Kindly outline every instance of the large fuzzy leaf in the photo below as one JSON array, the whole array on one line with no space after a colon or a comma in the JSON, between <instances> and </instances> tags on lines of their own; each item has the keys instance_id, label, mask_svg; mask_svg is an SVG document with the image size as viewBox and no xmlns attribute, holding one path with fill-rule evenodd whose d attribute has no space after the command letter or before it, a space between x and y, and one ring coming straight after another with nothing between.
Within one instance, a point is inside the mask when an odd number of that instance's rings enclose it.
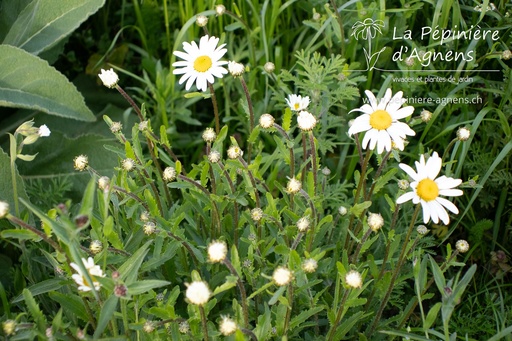
<instances>
[{"instance_id":1,"label":"large fuzzy leaf","mask_svg":"<svg viewBox=\"0 0 512 341\"><path fill-rule=\"evenodd\" d=\"M0 45L0 106L36 109L54 115L85 121L94 121L95 117L86 105L82 96L69 80L45 61L19 48L7 45Z\"/></svg>"},{"instance_id":2,"label":"large fuzzy leaf","mask_svg":"<svg viewBox=\"0 0 512 341\"><path fill-rule=\"evenodd\" d=\"M66 1L44 0L33 0L19 12L6 35L3 43L21 48L28 52L36 55L49 49L72 32L91 15L104 5L105 0L80 0Z\"/></svg>"},{"instance_id":3,"label":"large fuzzy leaf","mask_svg":"<svg viewBox=\"0 0 512 341\"><path fill-rule=\"evenodd\" d=\"M15 207L11 171L10 159L8 155L0 149L0 200L8 202L11 208L11 213L14 213L14 207ZM17 191L18 197L28 200L23 180L18 173L18 169L15 170L16 177ZM22 160L17 162L23 162Z\"/></svg>"}]
</instances>

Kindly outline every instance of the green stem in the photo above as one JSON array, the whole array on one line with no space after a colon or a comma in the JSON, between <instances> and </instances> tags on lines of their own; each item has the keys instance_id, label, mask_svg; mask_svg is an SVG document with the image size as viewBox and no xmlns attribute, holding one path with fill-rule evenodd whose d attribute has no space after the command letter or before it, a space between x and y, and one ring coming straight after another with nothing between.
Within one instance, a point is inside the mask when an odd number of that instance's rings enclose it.
<instances>
[{"instance_id":1,"label":"green stem","mask_svg":"<svg viewBox=\"0 0 512 341\"><path fill-rule=\"evenodd\" d=\"M409 239L411 235L415 222L421 208L421 204L417 204L414 212L405 238L402 243L403 244L398 260L397 265L392 273L392 277L387 290L384 297L381 302L379 309L374 319L372 324L369 328L369 332L366 337L370 337L374 332L381 317L385 307L389 299L394 286L396 280L406 257L405 256Z\"/></svg>"},{"instance_id":2,"label":"green stem","mask_svg":"<svg viewBox=\"0 0 512 341\"><path fill-rule=\"evenodd\" d=\"M247 297L244 285L240 276L229 260L229 259L225 258L223 262L230 271L236 278L237 276L237 286L240 292L242 304L241 303L242 307L244 322L244 326L245 328L249 328L249 318L247 302Z\"/></svg>"},{"instance_id":3,"label":"green stem","mask_svg":"<svg viewBox=\"0 0 512 341\"><path fill-rule=\"evenodd\" d=\"M217 135L219 134L220 130L220 122L218 108L215 92L213 85L207 82L211 95L212 103L214 112L215 122L215 130Z\"/></svg>"},{"instance_id":4,"label":"green stem","mask_svg":"<svg viewBox=\"0 0 512 341\"><path fill-rule=\"evenodd\" d=\"M292 284L290 283L288 286L288 301L289 307L287 307L287 309L285 317L284 331L282 335L287 336L289 325L289 321L290 321L293 303L293 299L294 289Z\"/></svg>"},{"instance_id":5,"label":"green stem","mask_svg":"<svg viewBox=\"0 0 512 341\"><path fill-rule=\"evenodd\" d=\"M315 196L317 192L317 188L318 176L316 150L315 145L314 136L312 131L309 132L309 137L311 149L312 161L312 167L314 182Z\"/></svg>"},{"instance_id":6,"label":"green stem","mask_svg":"<svg viewBox=\"0 0 512 341\"><path fill-rule=\"evenodd\" d=\"M329 331L327 341L332 341L334 337L337 327L343 315L344 305L347 299L349 294L349 290L345 290L344 294L337 313L335 321L331 327Z\"/></svg>"},{"instance_id":7,"label":"green stem","mask_svg":"<svg viewBox=\"0 0 512 341\"><path fill-rule=\"evenodd\" d=\"M206 316L205 314L204 307L200 305L199 307L201 318L203 333L203 337L204 341L208 341L209 340L207 324Z\"/></svg>"},{"instance_id":8,"label":"green stem","mask_svg":"<svg viewBox=\"0 0 512 341\"><path fill-rule=\"evenodd\" d=\"M245 95L246 97L250 117L249 122L250 123L249 128L249 136L251 136L252 132L253 132L255 123L254 122L254 110L252 102L248 88L246 83L243 77L241 75L239 78ZM251 161L252 147L252 143L248 143L248 157L247 157L249 164Z\"/></svg>"}]
</instances>

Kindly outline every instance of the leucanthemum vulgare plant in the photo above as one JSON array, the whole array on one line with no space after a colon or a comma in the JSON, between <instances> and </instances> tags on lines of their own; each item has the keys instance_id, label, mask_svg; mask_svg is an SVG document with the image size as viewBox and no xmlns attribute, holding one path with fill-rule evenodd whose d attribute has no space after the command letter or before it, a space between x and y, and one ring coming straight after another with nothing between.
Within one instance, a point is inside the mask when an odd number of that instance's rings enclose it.
<instances>
[{"instance_id":1,"label":"leucanthemum vulgare plant","mask_svg":"<svg viewBox=\"0 0 512 341\"><path fill-rule=\"evenodd\" d=\"M78 155L67 162L78 171L91 174L80 205L65 203L45 213L27 201L21 201L33 217L25 219L1 200L0 217L24 232L23 240L41 243L42 261L55 271L55 277L22 291L28 314L21 314L2 323L5 335L70 335L74 338L213 340L226 336L229 340L299 340L386 339L391 335L416 339L453 339L449 321L476 268L454 274L451 268L464 265L462 255L472 247L464 240L439 245L447 251L444 261L433 257L435 240L429 235L429 223L449 224L458 212L463 191L457 188L463 181L443 174L443 158L434 150L408 150L408 143L416 137L410 118L420 115L414 107L404 105L400 89L384 89L382 102L372 88L364 91L371 102L358 108L345 107L360 95L349 72L344 73L346 62L339 56L329 57L298 51L296 68L273 77L275 104L266 112L259 112L244 79L256 70L222 60L231 48L216 37L205 35L183 45L184 52L174 52L182 60L173 64L187 95L194 82L198 90L210 89L214 117L197 137L204 152L202 160L185 168L164 128L152 127L149 113L122 88L123 80L112 69L99 73L104 86L120 91L140 121L128 128L104 115L105 121L119 145L107 147L120 162L112 174L103 174L94 167L95 155ZM223 126L213 84L223 77L223 83L235 82L245 101L247 136L233 135L228 123ZM351 149L356 164L353 179L344 182L329 165L329 156L341 143ZM41 313L42 303L62 306L51 324ZM415 162L416 171L407 164ZM348 120L356 119L348 129Z\"/></svg>"}]
</instances>

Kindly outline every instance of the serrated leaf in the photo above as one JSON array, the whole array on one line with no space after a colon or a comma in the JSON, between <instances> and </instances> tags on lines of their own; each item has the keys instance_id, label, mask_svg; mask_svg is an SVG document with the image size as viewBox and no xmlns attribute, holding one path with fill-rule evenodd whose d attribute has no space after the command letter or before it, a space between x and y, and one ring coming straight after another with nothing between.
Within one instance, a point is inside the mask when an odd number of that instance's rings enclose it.
<instances>
[{"instance_id":1,"label":"serrated leaf","mask_svg":"<svg viewBox=\"0 0 512 341\"><path fill-rule=\"evenodd\" d=\"M16 47L8 45L0 45L0 106L34 109L42 111L48 114L84 121L95 121L95 117L86 105L84 99L73 84L63 75L44 60Z\"/></svg>"},{"instance_id":2,"label":"serrated leaf","mask_svg":"<svg viewBox=\"0 0 512 341\"><path fill-rule=\"evenodd\" d=\"M28 52L36 55L51 48L77 28L91 15L104 5L105 0L79 0L56 2L52 0L34 0L25 7L17 16L5 38L2 44L9 44L23 49Z\"/></svg>"},{"instance_id":3,"label":"serrated leaf","mask_svg":"<svg viewBox=\"0 0 512 341\"><path fill-rule=\"evenodd\" d=\"M359 217L363 212L365 210L371 206L372 202L370 201L366 201L358 204L356 204L350 208L350 211L354 216Z\"/></svg>"},{"instance_id":4,"label":"serrated leaf","mask_svg":"<svg viewBox=\"0 0 512 341\"><path fill-rule=\"evenodd\" d=\"M33 232L29 230L12 229L8 229L0 232L0 237L5 238L11 238L21 240L31 240L35 242L38 242L42 239L38 235Z\"/></svg>"},{"instance_id":5,"label":"serrated leaf","mask_svg":"<svg viewBox=\"0 0 512 341\"><path fill-rule=\"evenodd\" d=\"M154 241L149 240L134 253L124 264L120 266L118 270L121 275L121 277L125 282L128 285L135 281L138 275L138 271L148 251L148 246Z\"/></svg>"},{"instance_id":6,"label":"serrated leaf","mask_svg":"<svg viewBox=\"0 0 512 341\"><path fill-rule=\"evenodd\" d=\"M391 169L383 175L380 176L376 181L373 193L374 195L378 193L391 179L398 170L397 168L393 168Z\"/></svg>"},{"instance_id":7,"label":"serrated leaf","mask_svg":"<svg viewBox=\"0 0 512 341\"><path fill-rule=\"evenodd\" d=\"M33 296L29 290L25 288L22 293L25 303L37 326L40 332L44 332L46 329L46 321L45 317L40 309Z\"/></svg>"},{"instance_id":8,"label":"serrated leaf","mask_svg":"<svg viewBox=\"0 0 512 341\"><path fill-rule=\"evenodd\" d=\"M54 278L52 279L45 280L43 281L35 284L28 288L27 288L30 292L32 296L34 296L53 291L59 290L62 286L63 280L61 279L56 279ZM15 303L20 302L24 300L24 295L20 295L13 300L12 299L12 303Z\"/></svg>"},{"instance_id":9,"label":"serrated leaf","mask_svg":"<svg viewBox=\"0 0 512 341\"><path fill-rule=\"evenodd\" d=\"M289 131L291 126L292 110L288 107L287 106L284 112L283 117L282 127L285 131Z\"/></svg>"}]
</instances>

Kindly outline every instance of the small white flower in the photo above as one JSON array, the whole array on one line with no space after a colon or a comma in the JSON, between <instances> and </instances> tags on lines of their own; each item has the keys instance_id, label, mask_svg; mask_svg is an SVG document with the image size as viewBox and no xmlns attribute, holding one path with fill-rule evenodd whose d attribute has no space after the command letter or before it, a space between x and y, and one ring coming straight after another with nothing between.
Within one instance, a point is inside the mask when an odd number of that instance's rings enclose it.
<instances>
[{"instance_id":1,"label":"small white flower","mask_svg":"<svg viewBox=\"0 0 512 341\"><path fill-rule=\"evenodd\" d=\"M456 243L456 249L461 253L466 253L469 249L469 243L465 240L458 240Z\"/></svg>"},{"instance_id":2,"label":"small white flower","mask_svg":"<svg viewBox=\"0 0 512 341\"><path fill-rule=\"evenodd\" d=\"M74 158L74 166L75 170L82 171L84 171L88 166L88 157L85 155L79 155Z\"/></svg>"},{"instance_id":3,"label":"small white flower","mask_svg":"<svg viewBox=\"0 0 512 341\"><path fill-rule=\"evenodd\" d=\"M206 128L202 135L203 140L208 143L211 143L215 141L217 136L213 128L209 127L207 128Z\"/></svg>"},{"instance_id":4,"label":"small white flower","mask_svg":"<svg viewBox=\"0 0 512 341\"><path fill-rule=\"evenodd\" d=\"M183 74L179 80L179 84L183 84L186 80L186 90L189 90L194 82L198 90L206 91L207 87L207 83L214 84L214 77L221 78L229 72L222 66L228 63L220 60L228 50L224 48L225 44L218 45L220 39L206 35L201 37L199 45L194 42L190 43L186 42L183 43L183 49L187 52L174 51L175 55L184 60L173 63L173 74Z\"/></svg>"},{"instance_id":5,"label":"small white flower","mask_svg":"<svg viewBox=\"0 0 512 341\"><path fill-rule=\"evenodd\" d=\"M190 327L188 322L187 321L183 321L179 323L178 329L180 333L185 334L189 332L190 331Z\"/></svg>"},{"instance_id":6,"label":"small white flower","mask_svg":"<svg viewBox=\"0 0 512 341\"><path fill-rule=\"evenodd\" d=\"M243 151L237 146L233 145L229 147L227 151L227 154L230 159L237 159L243 155Z\"/></svg>"},{"instance_id":7,"label":"small white flower","mask_svg":"<svg viewBox=\"0 0 512 341\"><path fill-rule=\"evenodd\" d=\"M286 100L286 101L288 105L292 111L305 111L310 103L310 99L309 96L302 97L302 96L294 94L290 94Z\"/></svg>"},{"instance_id":8,"label":"small white flower","mask_svg":"<svg viewBox=\"0 0 512 341\"><path fill-rule=\"evenodd\" d=\"M397 121L413 114L414 107L410 106L400 108L405 102L402 91L397 92L392 98L392 90L388 88L382 101L377 100L373 93L367 90L365 92L369 100L370 104L365 104L358 109L354 109L349 112L357 111L364 112L361 116L357 117L352 125L349 129L348 134L351 135L362 132L366 132L362 142L362 148L365 149L369 146L369 150L373 150L377 145L377 151L380 155L384 150L391 151L392 145L392 141L394 141L398 149L403 150L404 147L403 142L407 135L414 136L415 132L405 123Z\"/></svg>"},{"instance_id":9,"label":"small white flower","mask_svg":"<svg viewBox=\"0 0 512 341\"><path fill-rule=\"evenodd\" d=\"M110 181L110 180L107 176L103 176L98 179L98 188L104 191L109 189Z\"/></svg>"},{"instance_id":10,"label":"small white flower","mask_svg":"<svg viewBox=\"0 0 512 341\"><path fill-rule=\"evenodd\" d=\"M297 229L301 232L305 232L309 227L310 225L310 221L308 217L306 216L299 219L296 224L297 225Z\"/></svg>"},{"instance_id":11,"label":"small white flower","mask_svg":"<svg viewBox=\"0 0 512 341\"><path fill-rule=\"evenodd\" d=\"M405 59L405 64L410 67L414 66L415 62L414 58L413 57L409 57Z\"/></svg>"},{"instance_id":12,"label":"small white flower","mask_svg":"<svg viewBox=\"0 0 512 341\"><path fill-rule=\"evenodd\" d=\"M327 167L324 167L321 171L323 175L328 176L331 174L331 170Z\"/></svg>"},{"instance_id":13,"label":"small white flower","mask_svg":"<svg viewBox=\"0 0 512 341\"><path fill-rule=\"evenodd\" d=\"M110 127L111 132L115 134L121 131L123 126L121 122L112 122L112 125Z\"/></svg>"},{"instance_id":14,"label":"small white flower","mask_svg":"<svg viewBox=\"0 0 512 341\"><path fill-rule=\"evenodd\" d=\"M208 160L212 163L216 163L220 161L221 157L221 155L218 151L214 150L213 150L209 153L208 158Z\"/></svg>"},{"instance_id":15,"label":"small white flower","mask_svg":"<svg viewBox=\"0 0 512 341\"><path fill-rule=\"evenodd\" d=\"M342 216L346 215L348 213L348 209L344 206L340 206L338 209L338 213Z\"/></svg>"},{"instance_id":16,"label":"small white flower","mask_svg":"<svg viewBox=\"0 0 512 341\"><path fill-rule=\"evenodd\" d=\"M234 77L238 77L242 75L245 71L245 68L243 64L232 61L229 61L228 64L228 70L230 74Z\"/></svg>"},{"instance_id":17,"label":"small white flower","mask_svg":"<svg viewBox=\"0 0 512 341\"><path fill-rule=\"evenodd\" d=\"M467 141L469 138L471 134L470 130L464 127L460 127L457 131L457 139L460 141Z\"/></svg>"},{"instance_id":18,"label":"small white flower","mask_svg":"<svg viewBox=\"0 0 512 341\"><path fill-rule=\"evenodd\" d=\"M176 171L174 167L166 167L163 172L163 180L167 182L170 182L175 180L177 175Z\"/></svg>"},{"instance_id":19,"label":"small white flower","mask_svg":"<svg viewBox=\"0 0 512 341\"><path fill-rule=\"evenodd\" d=\"M274 126L275 120L273 116L269 114L265 113L267 114L264 114L260 117L259 122L260 126L264 129L268 129L273 127Z\"/></svg>"},{"instance_id":20,"label":"small white flower","mask_svg":"<svg viewBox=\"0 0 512 341\"><path fill-rule=\"evenodd\" d=\"M149 122L146 120L143 121L138 124L138 127L139 131L143 132L144 131L148 130L149 126Z\"/></svg>"},{"instance_id":21,"label":"small white flower","mask_svg":"<svg viewBox=\"0 0 512 341\"><path fill-rule=\"evenodd\" d=\"M146 222L150 220L150 213L147 211L143 211L140 215L140 219L142 222Z\"/></svg>"},{"instance_id":22,"label":"small white flower","mask_svg":"<svg viewBox=\"0 0 512 341\"><path fill-rule=\"evenodd\" d=\"M225 13L226 9L224 5L220 4L215 6L215 11L218 16L223 15Z\"/></svg>"},{"instance_id":23,"label":"small white flower","mask_svg":"<svg viewBox=\"0 0 512 341\"><path fill-rule=\"evenodd\" d=\"M130 158L127 158L122 161L122 168L126 171L130 172L131 171L135 168L135 162L134 160Z\"/></svg>"},{"instance_id":24,"label":"small white flower","mask_svg":"<svg viewBox=\"0 0 512 341\"><path fill-rule=\"evenodd\" d=\"M204 27L206 26L208 22L208 18L206 16L202 15L198 15L196 18L196 24L200 27Z\"/></svg>"},{"instance_id":25,"label":"small white flower","mask_svg":"<svg viewBox=\"0 0 512 341\"><path fill-rule=\"evenodd\" d=\"M8 203L4 201L0 201L0 219L5 218L9 213L9 205Z\"/></svg>"},{"instance_id":26,"label":"small white flower","mask_svg":"<svg viewBox=\"0 0 512 341\"><path fill-rule=\"evenodd\" d=\"M261 220L263 216L263 212L261 208L255 208L251 210L251 219L256 222L260 221Z\"/></svg>"},{"instance_id":27,"label":"small white flower","mask_svg":"<svg viewBox=\"0 0 512 341\"><path fill-rule=\"evenodd\" d=\"M402 179L398 180L398 185L399 189L404 190L408 189L410 184L408 183L410 182L405 179Z\"/></svg>"},{"instance_id":28,"label":"small white flower","mask_svg":"<svg viewBox=\"0 0 512 341\"><path fill-rule=\"evenodd\" d=\"M424 225L431 220L437 224L440 220L447 226L449 222L449 217L445 208L457 215L459 211L454 204L441 196L461 196L464 192L454 188L462 183L462 180L444 176L437 177L442 167L442 161L437 152L433 152L432 156L425 163L425 158L422 154L419 162L415 162L416 166L417 172L408 165L402 163L398 166L403 170L414 180L410 185L413 191L401 195L396 201L399 205L410 200L415 204L421 203L423 210Z\"/></svg>"},{"instance_id":29,"label":"small white flower","mask_svg":"<svg viewBox=\"0 0 512 341\"><path fill-rule=\"evenodd\" d=\"M384 225L384 220L381 214L379 213L370 213L367 220L368 225L372 231L376 232L377 231Z\"/></svg>"},{"instance_id":30,"label":"small white flower","mask_svg":"<svg viewBox=\"0 0 512 341\"><path fill-rule=\"evenodd\" d=\"M502 53L501 59L502 58L503 60L507 60L511 58L512 58L512 52L509 50L504 50Z\"/></svg>"},{"instance_id":31,"label":"small white flower","mask_svg":"<svg viewBox=\"0 0 512 341\"><path fill-rule=\"evenodd\" d=\"M145 223L143 227L143 230L146 235L151 235L155 233L156 231L156 225L154 222L150 221L149 221Z\"/></svg>"},{"instance_id":32,"label":"small white flower","mask_svg":"<svg viewBox=\"0 0 512 341\"><path fill-rule=\"evenodd\" d=\"M38 133L40 137L46 137L50 136L51 132L49 128L45 125L43 125L39 127Z\"/></svg>"},{"instance_id":33,"label":"small white flower","mask_svg":"<svg viewBox=\"0 0 512 341\"><path fill-rule=\"evenodd\" d=\"M362 285L362 278L361 274L358 271L354 270L350 270L345 276L345 280L347 285L352 288L360 288Z\"/></svg>"},{"instance_id":34,"label":"small white flower","mask_svg":"<svg viewBox=\"0 0 512 341\"><path fill-rule=\"evenodd\" d=\"M147 333L151 333L155 330L155 326L153 322L151 321L146 321L143 326L143 331Z\"/></svg>"},{"instance_id":35,"label":"small white flower","mask_svg":"<svg viewBox=\"0 0 512 341\"><path fill-rule=\"evenodd\" d=\"M96 277L105 277L105 275L101 269L99 265L95 265L92 257L89 257L87 260L83 258L81 259L83 263L93 282L92 285L87 280L77 264L71 262L70 265L77 273L72 275L73 280L78 284L78 290L87 292L92 290L92 286L94 286L95 290L99 290L101 288L101 284L96 281Z\"/></svg>"},{"instance_id":36,"label":"small white flower","mask_svg":"<svg viewBox=\"0 0 512 341\"><path fill-rule=\"evenodd\" d=\"M231 334L235 333L238 328L236 322L232 319L226 316L222 316L222 318L221 322L219 326L219 330L222 335L227 336L231 335Z\"/></svg>"},{"instance_id":37,"label":"small white flower","mask_svg":"<svg viewBox=\"0 0 512 341\"><path fill-rule=\"evenodd\" d=\"M314 128L317 123L317 119L310 113L307 111L301 111L298 116L297 119L298 127L303 131L310 131Z\"/></svg>"},{"instance_id":38,"label":"small white flower","mask_svg":"<svg viewBox=\"0 0 512 341\"><path fill-rule=\"evenodd\" d=\"M103 247L103 245L101 241L97 240L93 240L90 245L89 247L90 251L94 254L97 254L102 251Z\"/></svg>"},{"instance_id":39,"label":"small white flower","mask_svg":"<svg viewBox=\"0 0 512 341\"><path fill-rule=\"evenodd\" d=\"M275 69L275 64L271 62L267 62L264 64L264 68L265 72L269 73L273 73Z\"/></svg>"},{"instance_id":40,"label":"small white flower","mask_svg":"<svg viewBox=\"0 0 512 341\"><path fill-rule=\"evenodd\" d=\"M317 12L314 12L313 15L312 19L315 21L319 21L321 18L321 14Z\"/></svg>"},{"instance_id":41,"label":"small white flower","mask_svg":"<svg viewBox=\"0 0 512 341\"><path fill-rule=\"evenodd\" d=\"M295 194L299 192L302 188L302 185L300 181L295 178L291 178L288 182L287 187L287 192L290 194Z\"/></svg>"},{"instance_id":42,"label":"small white flower","mask_svg":"<svg viewBox=\"0 0 512 341\"><path fill-rule=\"evenodd\" d=\"M315 259L311 258L310 258L306 260L305 260L302 265L302 269L307 273L311 273L315 272L318 267L318 263Z\"/></svg>"},{"instance_id":43,"label":"small white flower","mask_svg":"<svg viewBox=\"0 0 512 341\"><path fill-rule=\"evenodd\" d=\"M118 75L114 72L112 68L108 70L101 69L101 73L98 75L103 83L103 85L109 88L113 88L117 86L119 79Z\"/></svg>"},{"instance_id":44,"label":"small white flower","mask_svg":"<svg viewBox=\"0 0 512 341\"><path fill-rule=\"evenodd\" d=\"M275 270L272 277L275 284L279 286L283 286L289 284L293 278L293 275L291 271L285 267L279 267L275 269Z\"/></svg>"},{"instance_id":45,"label":"small white flower","mask_svg":"<svg viewBox=\"0 0 512 341\"><path fill-rule=\"evenodd\" d=\"M221 262L225 260L228 252L226 243L222 241L215 241L210 243L207 250L209 261L213 263Z\"/></svg>"},{"instance_id":46,"label":"small white flower","mask_svg":"<svg viewBox=\"0 0 512 341\"><path fill-rule=\"evenodd\" d=\"M209 289L207 284L203 281L195 281L188 285L186 292L186 297L190 303L197 305L203 305L207 303L210 297L211 293Z\"/></svg>"},{"instance_id":47,"label":"small white flower","mask_svg":"<svg viewBox=\"0 0 512 341\"><path fill-rule=\"evenodd\" d=\"M418 234L422 235L426 235L429 231L429 229L424 225L419 225L417 228L417 230Z\"/></svg>"},{"instance_id":48,"label":"small white flower","mask_svg":"<svg viewBox=\"0 0 512 341\"><path fill-rule=\"evenodd\" d=\"M16 331L17 324L15 320L13 320L9 319L9 320L4 321L2 325L4 334L7 336L13 335Z\"/></svg>"},{"instance_id":49,"label":"small white flower","mask_svg":"<svg viewBox=\"0 0 512 341\"><path fill-rule=\"evenodd\" d=\"M423 122L427 122L431 119L433 114L429 110L423 109L420 113L420 117Z\"/></svg>"}]
</instances>

